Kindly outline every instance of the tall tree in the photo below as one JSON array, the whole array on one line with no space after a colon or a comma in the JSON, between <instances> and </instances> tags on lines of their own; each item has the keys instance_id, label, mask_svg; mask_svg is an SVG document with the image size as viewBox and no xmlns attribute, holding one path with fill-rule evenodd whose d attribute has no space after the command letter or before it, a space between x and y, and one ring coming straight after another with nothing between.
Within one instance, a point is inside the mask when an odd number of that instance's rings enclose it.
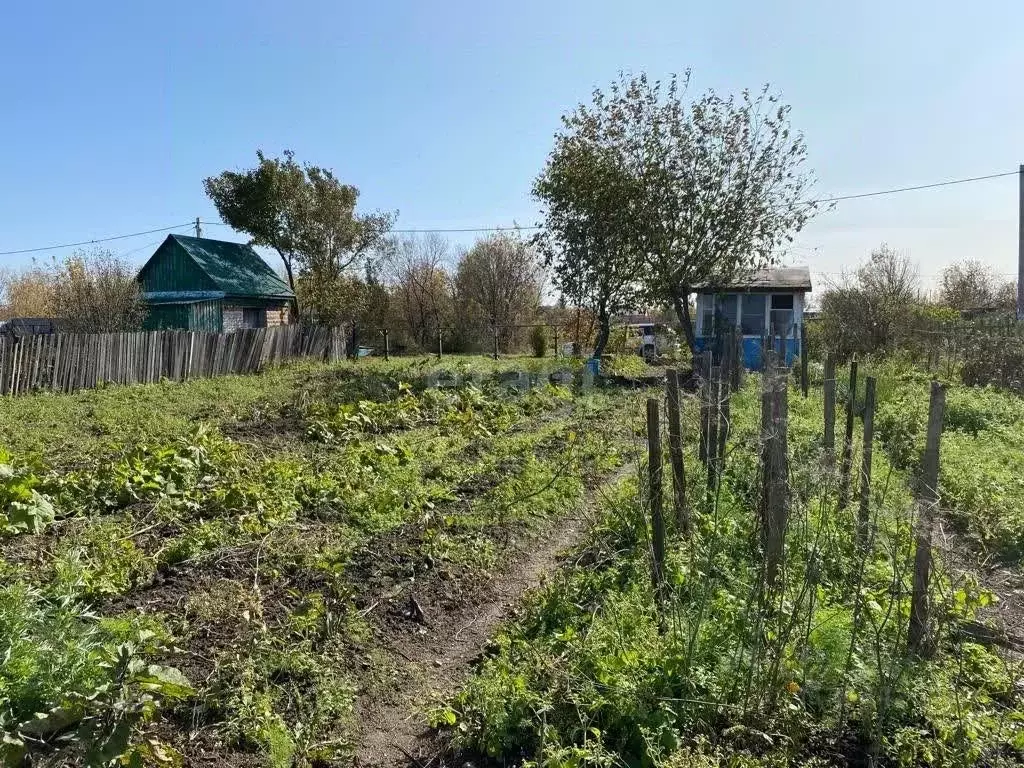
<instances>
[{"instance_id":1,"label":"tall tree","mask_svg":"<svg viewBox=\"0 0 1024 768\"><path fill-rule=\"evenodd\" d=\"M421 237L409 236L393 243L387 258L382 264L391 285L391 303L411 341L424 350L436 348L438 334L451 324L453 310L452 281L446 267L450 249L448 241L439 235L431 233Z\"/></svg>"},{"instance_id":2,"label":"tall tree","mask_svg":"<svg viewBox=\"0 0 1024 768\"><path fill-rule=\"evenodd\" d=\"M543 285L543 271L535 249L517 236L507 233L499 233L478 241L461 256L456 269L455 284L460 325L479 339L485 339L484 332L494 328L502 345L507 348L517 336L516 326L533 320L540 302Z\"/></svg>"},{"instance_id":3,"label":"tall tree","mask_svg":"<svg viewBox=\"0 0 1024 768\"><path fill-rule=\"evenodd\" d=\"M600 151L608 164L630 181L614 185L614 207L625 214L616 217L616 238L626 244L624 252L641 255L647 265L643 287L647 299L673 306L690 348L695 350L695 337L688 309L688 296L701 284L732 281L777 261L779 248L794 237L818 207L804 198L814 178L803 167L807 150L801 135L791 131L788 108L766 87L756 94L744 90L740 96L723 98L710 91L689 104L684 101L689 76L671 78L664 85L645 76L619 77L606 94L596 89L591 105L582 105L564 121L571 135Z\"/></svg>"},{"instance_id":4,"label":"tall tree","mask_svg":"<svg viewBox=\"0 0 1024 768\"><path fill-rule=\"evenodd\" d=\"M636 198L635 181L627 172L613 141L605 134L602 110L591 111L582 106L563 118L563 130L555 136L555 145L543 170L534 183L533 194L543 207L544 227L536 240L547 265L552 268L554 284L567 302L594 310L598 327L593 355L600 357L608 341L612 314L627 309L637 298L640 262L630 216L629 201ZM595 104L602 105L600 92L595 92Z\"/></svg>"},{"instance_id":5,"label":"tall tree","mask_svg":"<svg viewBox=\"0 0 1024 768\"><path fill-rule=\"evenodd\" d=\"M1016 284L1002 280L992 267L974 259L968 259L945 268L942 274L939 296L942 303L952 308L961 310L996 307L1012 310L1015 305Z\"/></svg>"},{"instance_id":6,"label":"tall tree","mask_svg":"<svg viewBox=\"0 0 1024 768\"><path fill-rule=\"evenodd\" d=\"M821 298L821 309L824 337L829 349L843 357L853 353L867 353L891 347L896 341L899 329L906 326L908 317L921 298L919 268L906 255L884 244L873 250L867 260L851 273L845 273L840 283L828 287Z\"/></svg>"},{"instance_id":7,"label":"tall tree","mask_svg":"<svg viewBox=\"0 0 1024 768\"><path fill-rule=\"evenodd\" d=\"M257 151L258 166L244 171L227 171L204 180L204 187L223 220L235 229L250 235L252 244L272 248L282 259L289 284L296 291L300 286L299 275L303 275L307 298L299 302L305 312L324 320L332 320L329 296L336 287L341 288L346 272L382 243L393 224L395 215L390 213L357 214L355 210L359 193L355 186L344 184L330 170L310 164L299 164L291 151L284 151L284 158L269 158Z\"/></svg>"}]
</instances>

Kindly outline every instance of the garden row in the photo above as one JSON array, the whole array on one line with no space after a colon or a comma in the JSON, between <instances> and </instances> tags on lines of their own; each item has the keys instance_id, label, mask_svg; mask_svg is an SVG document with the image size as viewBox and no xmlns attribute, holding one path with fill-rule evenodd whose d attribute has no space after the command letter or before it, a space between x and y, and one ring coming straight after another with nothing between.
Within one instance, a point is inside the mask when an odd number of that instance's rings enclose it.
<instances>
[{"instance_id":1,"label":"garden row","mask_svg":"<svg viewBox=\"0 0 1024 768\"><path fill-rule=\"evenodd\" d=\"M0 433L14 451L0 455L0 625L5 662L0 672L0 726L4 765L31 758L34 765L102 764L116 758L127 764L175 765L209 759L221 764L310 765L348 755L360 730L353 713L360 699L394 687L395 660L382 650L378 635L389 622L404 620L413 592L442 582L451 601L470 600L476 585L501 568L510 537L528 538L582 502L588 482L610 472L630 438L614 417L625 395L580 392L547 384L523 393L487 380L446 389L424 388L432 365L415 361L394 366L299 366L256 377L26 398L9 404L21 416L37 408L43 421L77 413L82 419L38 435L26 421L2 423ZM171 405L180 403L185 414L207 416L207 423L193 427Z\"/></svg>"}]
</instances>

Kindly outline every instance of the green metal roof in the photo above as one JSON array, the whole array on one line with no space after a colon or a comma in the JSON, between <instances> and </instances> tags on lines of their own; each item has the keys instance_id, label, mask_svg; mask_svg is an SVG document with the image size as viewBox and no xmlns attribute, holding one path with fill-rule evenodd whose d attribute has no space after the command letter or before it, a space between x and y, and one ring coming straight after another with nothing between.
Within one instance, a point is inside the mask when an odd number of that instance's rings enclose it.
<instances>
[{"instance_id":1,"label":"green metal roof","mask_svg":"<svg viewBox=\"0 0 1024 768\"><path fill-rule=\"evenodd\" d=\"M279 277L251 246L241 243L169 234L168 240L172 240L188 254L219 290L230 296L259 296L291 298L295 295L286 282Z\"/></svg>"}]
</instances>

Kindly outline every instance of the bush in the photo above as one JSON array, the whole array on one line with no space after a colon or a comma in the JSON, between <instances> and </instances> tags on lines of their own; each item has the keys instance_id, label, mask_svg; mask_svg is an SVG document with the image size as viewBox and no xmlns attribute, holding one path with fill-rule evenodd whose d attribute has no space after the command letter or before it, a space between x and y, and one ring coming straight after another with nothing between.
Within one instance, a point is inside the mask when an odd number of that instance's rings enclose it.
<instances>
[{"instance_id":1,"label":"bush","mask_svg":"<svg viewBox=\"0 0 1024 768\"><path fill-rule=\"evenodd\" d=\"M544 326L537 325L532 328L530 335L530 343L534 356L540 358L545 357L548 343L546 329Z\"/></svg>"}]
</instances>

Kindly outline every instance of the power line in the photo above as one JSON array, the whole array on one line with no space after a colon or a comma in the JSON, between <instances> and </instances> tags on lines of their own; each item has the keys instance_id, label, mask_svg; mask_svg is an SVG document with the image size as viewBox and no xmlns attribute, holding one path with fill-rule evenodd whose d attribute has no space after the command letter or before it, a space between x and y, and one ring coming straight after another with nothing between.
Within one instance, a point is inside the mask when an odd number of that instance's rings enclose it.
<instances>
[{"instance_id":1,"label":"power line","mask_svg":"<svg viewBox=\"0 0 1024 768\"><path fill-rule=\"evenodd\" d=\"M530 226L505 226L483 227L455 228L419 228L393 229L389 230L390 233L403 234L434 233L471 233L494 232L538 230L543 228L538 225L532 225ZM223 222L202 222L207 225L222 226L231 226Z\"/></svg>"},{"instance_id":2,"label":"power line","mask_svg":"<svg viewBox=\"0 0 1024 768\"><path fill-rule=\"evenodd\" d=\"M948 180L939 182L856 194L806 201L806 204L819 203L827 203L899 193L986 180L1020 174L1019 170L1011 171L980 176Z\"/></svg>"},{"instance_id":3,"label":"power line","mask_svg":"<svg viewBox=\"0 0 1024 768\"><path fill-rule=\"evenodd\" d=\"M0 252L0 256L14 255L46 251L72 247L88 245L124 239L186 227L193 226L194 222L187 222L187 223L127 234L106 237L76 242L32 248L6 251Z\"/></svg>"},{"instance_id":4,"label":"power line","mask_svg":"<svg viewBox=\"0 0 1024 768\"><path fill-rule=\"evenodd\" d=\"M804 204L830 203L941 187L1011 176L1020 174L1018 170L979 176L947 180L933 183L895 188L870 192L804 201ZM7 251L0 251L0 256L25 254L102 243L181 228L195 226L195 221L138 232L68 243ZM542 229L538 224L529 226L510 226L451 228L417 228L395 229L390 231L398 234L453 233L472 233L532 231ZM229 224L222 222L203 222L209 225L230 227Z\"/></svg>"}]
</instances>

